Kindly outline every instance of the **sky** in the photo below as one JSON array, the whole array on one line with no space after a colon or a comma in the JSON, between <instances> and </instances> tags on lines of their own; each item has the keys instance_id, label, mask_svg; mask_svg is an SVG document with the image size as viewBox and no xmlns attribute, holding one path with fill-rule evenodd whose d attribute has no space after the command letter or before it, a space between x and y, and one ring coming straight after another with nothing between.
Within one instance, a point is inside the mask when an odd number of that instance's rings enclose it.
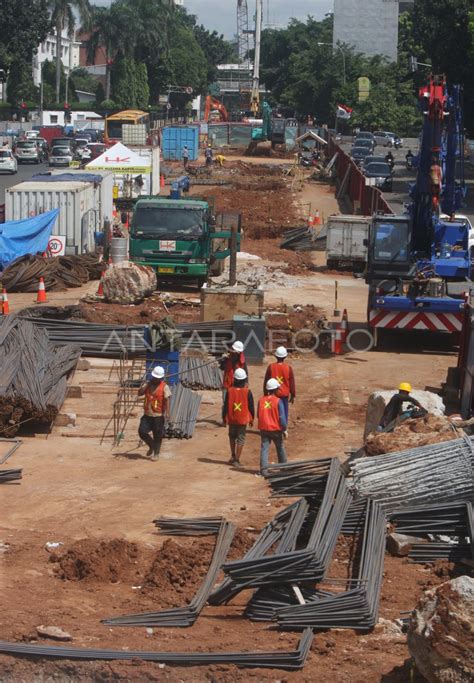
<instances>
[{"instance_id":1,"label":"sky","mask_svg":"<svg viewBox=\"0 0 474 683\"><path fill-rule=\"evenodd\" d=\"M264 27L268 24L278 27L285 27L291 17L304 20L309 14L318 19L322 19L326 13L333 11L333 0L263 0L264 8ZM189 12L196 15L200 23L210 30L214 30L224 34L226 38L232 38L236 32L236 22L237 0L184 0L184 5ZM247 0L250 24L255 11L256 0ZM112 0L92 0L92 4L103 5L109 5Z\"/></svg>"},{"instance_id":2,"label":"sky","mask_svg":"<svg viewBox=\"0 0 474 683\"><path fill-rule=\"evenodd\" d=\"M269 23L278 27L284 27L292 17L304 20L309 14L318 19L322 19L326 13L333 11L333 0L263 0L264 14L264 26ZM184 0L184 5L189 12L196 15L200 23L204 24L209 30L216 30L230 39L236 32L236 22L237 0ZM250 24L255 11L256 0L247 0Z\"/></svg>"}]
</instances>

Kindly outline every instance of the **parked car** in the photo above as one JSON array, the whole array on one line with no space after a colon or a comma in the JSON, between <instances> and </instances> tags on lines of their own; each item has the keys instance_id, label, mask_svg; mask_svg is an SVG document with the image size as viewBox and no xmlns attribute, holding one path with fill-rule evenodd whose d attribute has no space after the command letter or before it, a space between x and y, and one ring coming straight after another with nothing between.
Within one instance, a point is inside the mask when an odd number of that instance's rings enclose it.
<instances>
[{"instance_id":1,"label":"parked car","mask_svg":"<svg viewBox=\"0 0 474 683\"><path fill-rule=\"evenodd\" d=\"M10 149L4 148L0 148L0 172L4 172L12 174L16 174L18 170L18 164L17 160Z\"/></svg>"},{"instance_id":2,"label":"parked car","mask_svg":"<svg viewBox=\"0 0 474 683\"><path fill-rule=\"evenodd\" d=\"M49 165L53 167L68 166L73 160L74 156L70 146L66 145L62 146L54 146L51 152L49 159Z\"/></svg>"},{"instance_id":3,"label":"parked car","mask_svg":"<svg viewBox=\"0 0 474 683\"><path fill-rule=\"evenodd\" d=\"M364 173L367 178L375 178L375 186L384 191L392 192L392 171L388 163L372 162L374 163L367 164L364 169Z\"/></svg>"},{"instance_id":4,"label":"parked car","mask_svg":"<svg viewBox=\"0 0 474 683\"><path fill-rule=\"evenodd\" d=\"M374 141L370 139L366 138L356 138L353 144L354 147L364 147L368 149L370 154L372 154L374 150L375 146Z\"/></svg>"},{"instance_id":5,"label":"parked car","mask_svg":"<svg viewBox=\"0 0 474 683\"><path fill-rule=\"evenodd\" d=\"M107 148L105 144L99 143L90 143L83 149L82 154L82 161L90 161L95 159L100 156L104 152L105 152Z\"/></svg>"},{"instance_id":6,"label":"parked car","mask_svg":"<svg viewBox=\"0 0 474 683\"><path fill-rule=\"evenodd\" d=\"M366 158L366 157L370 155L370 150L366 147L361 147L353 147L350 152L350 155L355 162L359 165L363 164Z\"/></svg>"},{"instance_id":7,"label":"parked car","mask_svg":"<svg viewBox=\"0 0 474 683\"><path fill-rule=\"evenodd\" d=\"M17 142L16 141L14 153L19 164L27 162L39 164L41 160L41 155L36 140L33 139L29 140L21 140Z\"/></svg>"}]
</instances>

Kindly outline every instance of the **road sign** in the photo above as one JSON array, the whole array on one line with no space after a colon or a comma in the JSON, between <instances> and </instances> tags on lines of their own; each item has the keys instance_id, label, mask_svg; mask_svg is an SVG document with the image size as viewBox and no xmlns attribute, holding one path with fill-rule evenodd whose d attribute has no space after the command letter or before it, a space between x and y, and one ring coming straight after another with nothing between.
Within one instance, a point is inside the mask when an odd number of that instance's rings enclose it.
<instances>
[{"instance_id":1,"label":"road sign","mask_svg":"<svg viewBox=\"0 0 474 683\"><path fill-rule=\"evenodd\" d=\"M61 256L65 255L66 239L66 235L59 235L55 236L51 236L51 237L48 243L47 251L53 256Z\"/></svg>"}]
</instances>

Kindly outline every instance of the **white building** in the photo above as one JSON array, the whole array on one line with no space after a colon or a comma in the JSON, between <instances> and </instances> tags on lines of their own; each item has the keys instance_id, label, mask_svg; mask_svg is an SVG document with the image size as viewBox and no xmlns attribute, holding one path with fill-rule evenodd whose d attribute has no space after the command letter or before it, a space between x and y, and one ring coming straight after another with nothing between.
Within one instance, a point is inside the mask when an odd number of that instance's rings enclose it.
<instances>
[{"instance_id":1,"label":"white building","mask_svg":"<svg viewBox=\"0 0 474 683\"><path fill-rule=\"evenodd\" d=\"M382 55L393 61L397 61L399 0L334 0L334 14L333 45L344 43L353 47L356 52L369 56Z\"/></svg>"},{"instance_id":2,"label":"white building","mask_svg":"<svg viewBox=\"0 0 474 683\"><path fill-rule=\"evenodd\" d=\"M38 48L37 53L33 61L33 78L35 85L39 86L41 81L41 72L42 64L46 61L55 61L56 57L56 32L49 34L45 40ZM64 68L66 74L80 65L80 47L81 43L75 40L75 36L69 38L67 29L63 29L61 39L61 58Z\"/></svg>"}]
</instances>

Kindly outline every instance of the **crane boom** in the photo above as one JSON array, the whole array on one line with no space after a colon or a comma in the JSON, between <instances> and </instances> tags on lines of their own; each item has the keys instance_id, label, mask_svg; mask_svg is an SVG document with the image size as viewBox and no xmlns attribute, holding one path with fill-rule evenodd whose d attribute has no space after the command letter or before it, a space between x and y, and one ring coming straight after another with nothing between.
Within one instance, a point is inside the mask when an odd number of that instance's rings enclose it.
<instances>
[{"instance_id":1,"label":"crane boom","mask_svg":"<svg viewBox=\"0 0 474 683\"><path fill-rule=\"evenodd\" d=\"M263 6L263 0L256 0L255 31L255 39L254 60L252 86L251 99L251 110L256 115L259 109L260 93L259 87L260 85L260 59L261 37Z\"/></svg>"}]
</instances>

